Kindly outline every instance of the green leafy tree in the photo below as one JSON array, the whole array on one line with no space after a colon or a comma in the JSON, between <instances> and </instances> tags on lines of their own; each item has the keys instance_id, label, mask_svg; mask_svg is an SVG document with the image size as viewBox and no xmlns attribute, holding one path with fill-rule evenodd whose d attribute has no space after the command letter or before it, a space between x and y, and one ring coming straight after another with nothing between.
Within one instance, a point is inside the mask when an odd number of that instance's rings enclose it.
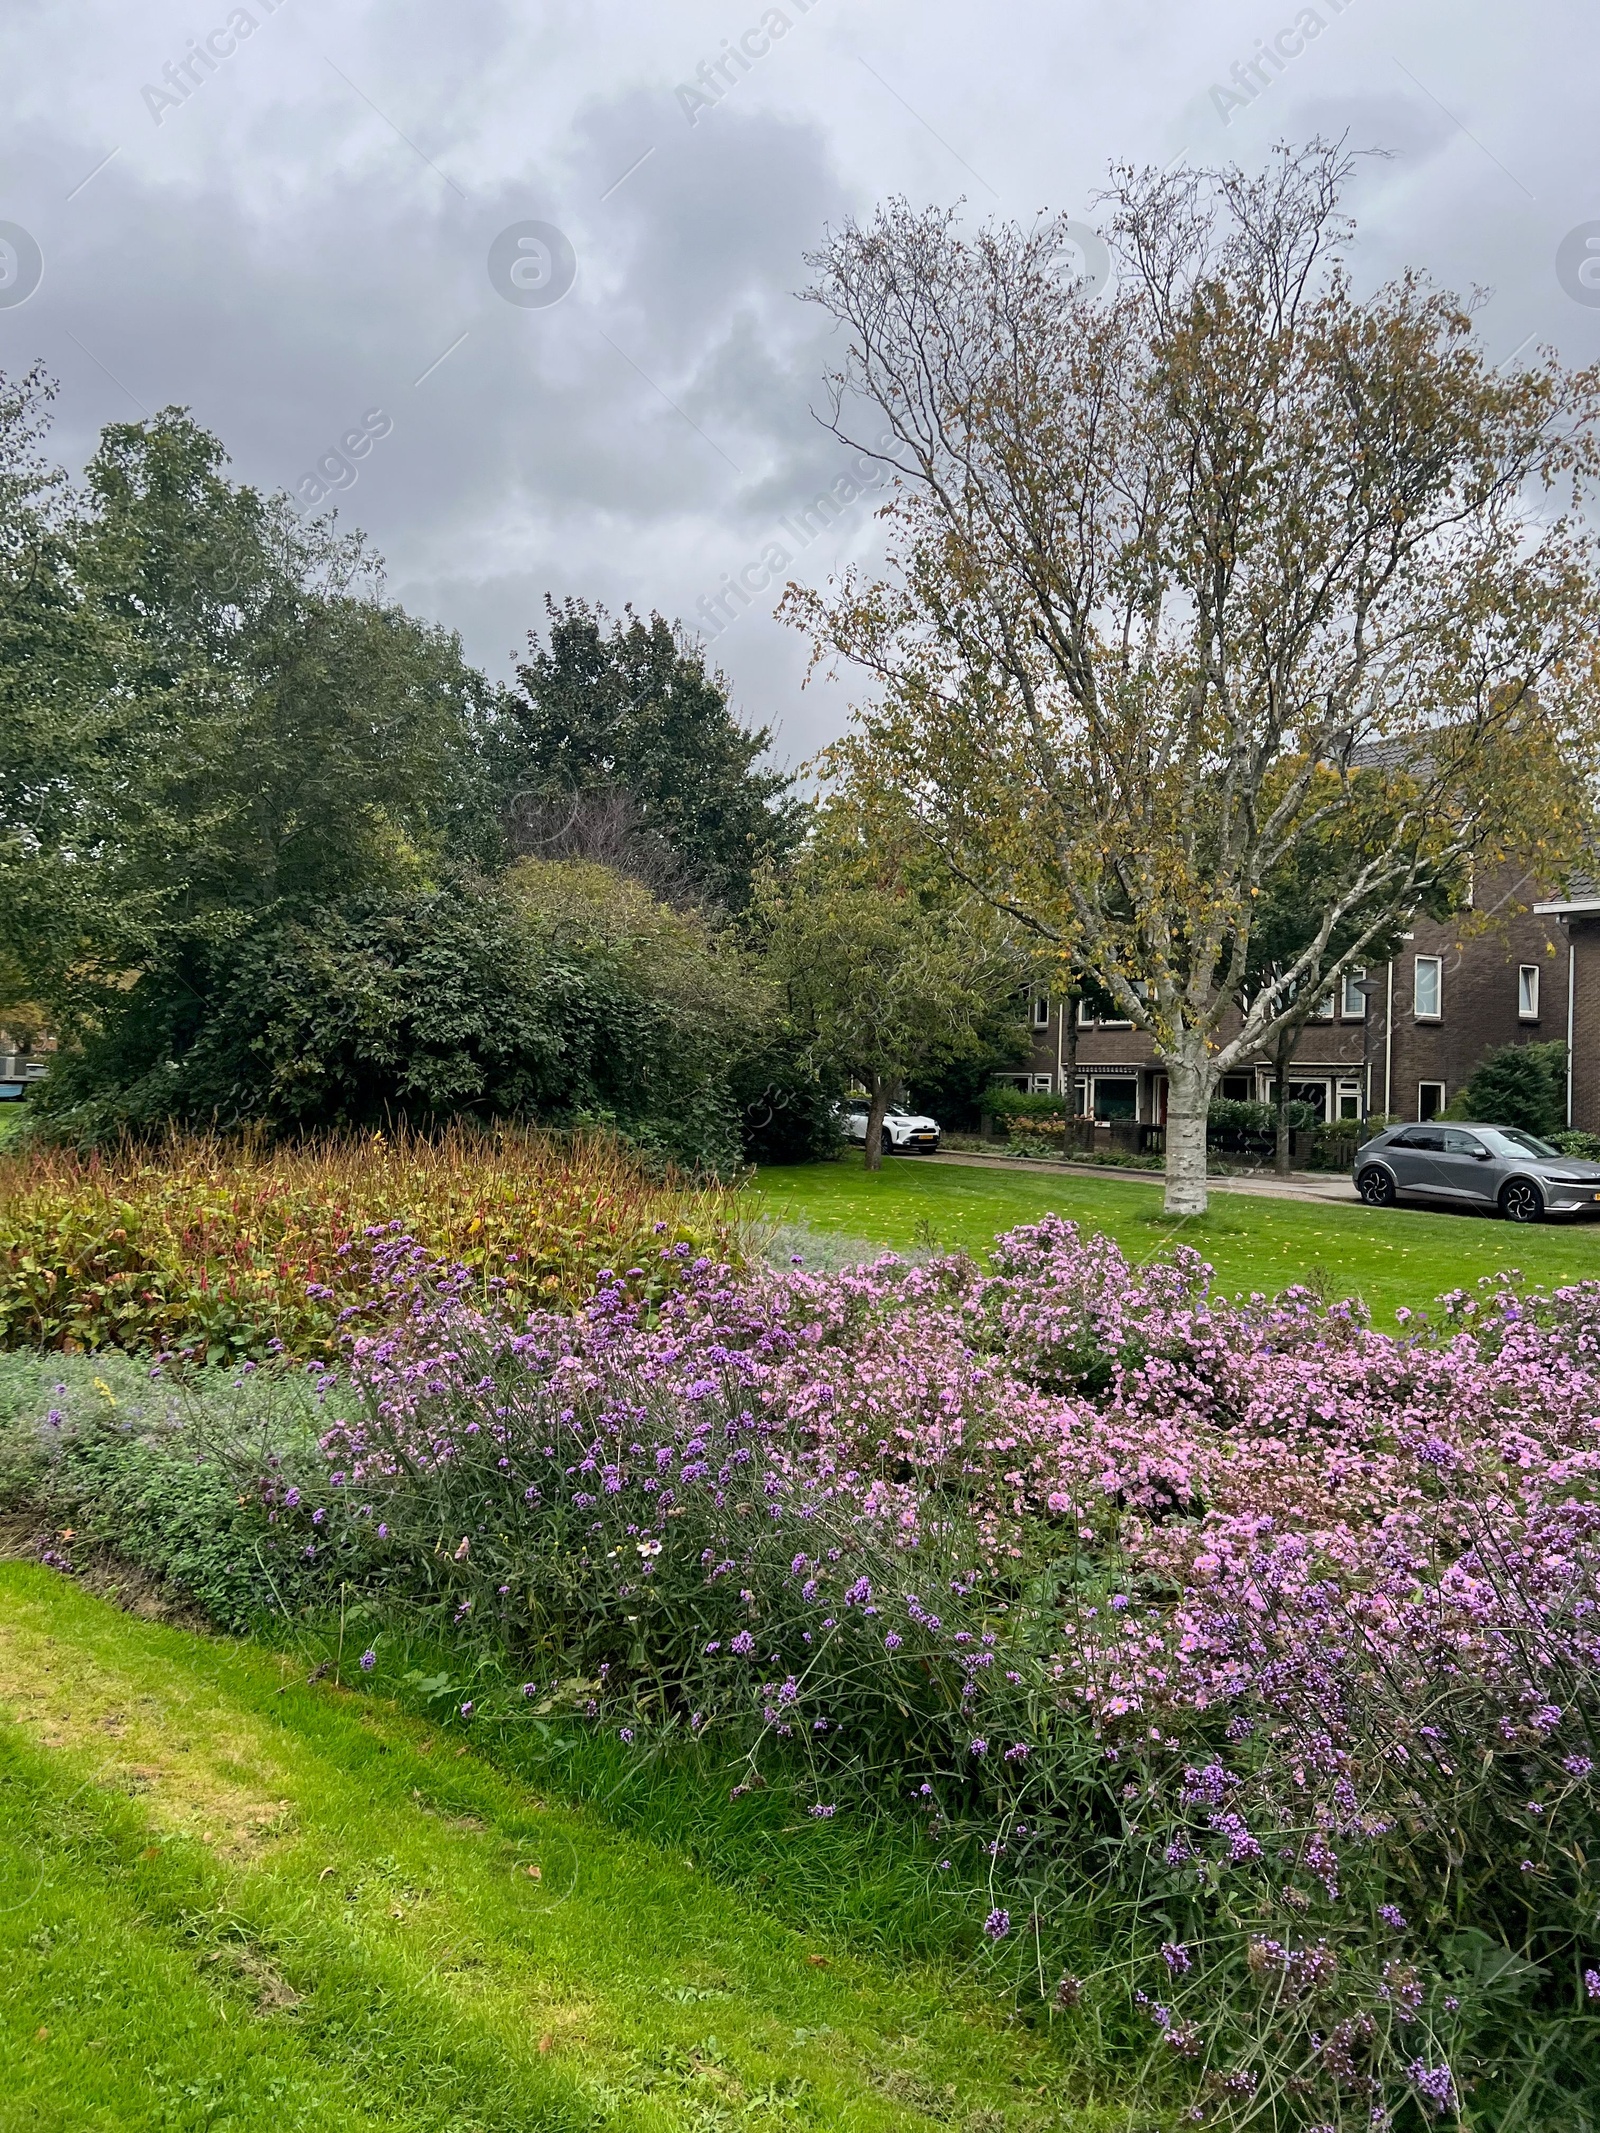
<instances>
[{"instance_id":1,"label":"green leafy tree","mask_svg":"<svg viewBox=\"0 0 1600 2133\"><path fill-rule=\"evenodd\" d=\"M47 1020L39 974L43 965L67 963L76 948L69 881L53 881L41 857L64 843L80 844L75 803L79 773L95 742L97 673L92 623L86 614L74 570L77 508L64 470L52 463L44 449L55 385L38 365L16 380L0 375L0 1017L15 1030Z\"/></svg>"},{"instance_id":2,"label":"green leafy tree","mask_svg":"<svg viewBox=\"0 0 1600 2133\"><path fill-rule=\"evenodd\" d=\"M1247 1013L1250 997L1296 968L1321 931L1331 883L1347 878L1367 859L1377 855L1397 832L1392 810L1382 805L1382 795L1358 790L1353 804L1335 809L1298 839L1266 877L1252 906L1250 934L1245 953L1241 1011ZM1266 1054L1273 1065L1273 1118L1276 1171L1286 1176L1291 1170L1292 1107L1288 1094L1293 1055L1307 1025L1328 998L1330 989L1302 985L1279 1020ZM1357 905L1330 930L1323 951L1333 967L1348 969L1357 945L1371 967L1383 964L1398 952L1403 928L1413 912L1368 911ZM1459 908L1464 884L1457 873L1419 879L1416 909L1440 919Z\"/></svg>"},{"instance_id":3,"label":"green leafy tree","mask_svg":"<svg viewBox=\"0 0 1600 2133\"><path fill-rule=\"evenodd\" d=\"M864 1158L870 1170L881 1163L883 1119L895 1091L952 1060L980 1054L989 1042L997 1010L1015 1007L1028 964L981 907L954 905L876 839L867 837L844 809L826 811L819 835L781 883L769 885L762 916L767 930L767 969L818 1067L859 1080L871 1096Z\"/></svg>"},{"instance_id":4,"label":"green leafy tree","mask_svg":"<svg viewBox=\"0 0 1600 2133\"><path fill-rule=\"evenodd\" d=\"M375 566L358 539L298 519L289 503L228 481L221 445L179 409L147 422L109 427L90 466L76 517L62 532L61 602L72 632L41 682L7 649L5 687L34 691L6 740L0 855L10 985L37 1000L69 1049L80 1044L146 1090L181 1062L231 978L236 951L264 929L362 892L422 885L453 856L493 853L494 817L481 763L489 693L450 637L382 602Z\"/></svg>"},{"instance_id":5,"label":"green leafy tree","mask_svg":"<svg viewBox=\"0 0 1600 2133\"><path fill-rule=\"evenodd\" d=\"M519 666L499 752L499 774L513 833L528 850L629 861L626 851L566 844L574 827L592 825L596 818L582 803L598 795L626 795L628 834L675 855L689 892L737 912L748 905L757 872L792 851L803 828L804 811L792 794L792 776L758 767L773 739L771 727L743 727L731 710L727 683L662 615L610 617L604 608L570 599L560 606L547 599L548 643L531 633L529 658Z\"/></svg>"}]
</instances>

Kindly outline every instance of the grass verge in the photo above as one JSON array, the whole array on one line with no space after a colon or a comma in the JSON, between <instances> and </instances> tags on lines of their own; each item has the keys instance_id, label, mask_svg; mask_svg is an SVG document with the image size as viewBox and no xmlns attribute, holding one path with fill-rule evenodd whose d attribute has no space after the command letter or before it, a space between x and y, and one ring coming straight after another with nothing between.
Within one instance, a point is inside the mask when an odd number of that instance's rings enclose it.
<instances>
[{"instance_id":1,"label":"grass verge","mask_svg":"<svg viewBox=\"0 0 1600 2133\"><path fill-rule=\"evenodd\" d=\"M1600 1226L1514 1228L1491 1218L1403 1209L1381 1211L1217 1192L1207 1216L1175 1224L1161 1219L1161 1186L1129 1179L1030 1174L896 1158L873 1174L853 1152L836 1161L762 1170L753 1189L760 1212L775 1222L900 1250L962 1248L981 1256L997 1233L1053 1212L1113 1237L1135 1265L1168 1255L1176 1243L1190 1243L1212 1263L1222 1290L1276 1292L1292 1282L1307 1282L1331 1299L1360 1295L1379 1324L1390 1324L1396 1308L1425 1309L1438 1295L1512 1267L1534 1284L1552 1286L1600 1276Z\"/></svg>"},{"instance_id":2,"label":"grass verge","mask_svg":"<svg viewBox=\"0 0 1600 2133\"><path fill-rule=\"evenodd\" d=\"M1062 2060L937 1966L880 1962L846 1940L820 1945L688 1860L539 1792L456 1736L374 1695L305 1680L303 1660L128 1617L48 1571L0 1563L0 2050L9 2071L0 2123L61 2128L579 2128L839 2127L1096 2128L1129 2124L1123 2112L1075 2104Z\"/></svg>"}]
</instances>

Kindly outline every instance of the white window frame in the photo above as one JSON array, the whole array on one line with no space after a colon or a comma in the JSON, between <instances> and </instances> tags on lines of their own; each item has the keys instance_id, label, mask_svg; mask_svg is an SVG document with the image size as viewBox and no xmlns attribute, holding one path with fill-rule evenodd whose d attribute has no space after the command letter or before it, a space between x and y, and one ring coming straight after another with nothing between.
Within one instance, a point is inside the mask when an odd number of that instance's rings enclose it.
<instances>
[{"instance_id":1,"label":"white window frame","mask_svg":"<svg viewBox=\"0 0 1600 2133\"><path fill-rule=\"evenodd\" d=\"M1329 1021L1333 1019L1335 1014L1335 1000L1333 994L1330 990L1318 1003L1312 1019L1323 1021Z\"/></svg>"},{"instance_id":2,"label":"white window frame","mask_svg":"<svg viewBox=\"0 0 1600 2133\"><path fill-rule=\"evenodd\" d=\"M1367 977L1365 966L1347 971L1342 981L1341 1019L1359 1021L1367 1019L1367 996L1353 989Z\"/></svg>"},{"instance_id":3,"label":"white window frame","mask_svg":"<svg viewBox=\"0 0 1600 2133\"><path fill-rule=\"evenodd\" d=\"M1413 1008L1415 1020L1439 1023L1443 1018L1443 957L1418 955L1414 959L1413 988ZM1425 967L1431 970L1433 982L1433 1006L1425 1009L1421 1004L1422 978Z\"/></svg>"},{"instance_id":4,"label":"white window frame","mask_svg":"<svg viewBox=\"0 0 1600 2133\"><path fill-rule=\"evenodd\" d=\"M1538 965L1521 964L1518 970L1518 1019L1523 1022L1537 1022L1540 1018L1540 969Z\"/></svg>"},{"instance_id":5,"label":"white window frame","mask_svg":"<svg viewBox=\"0 0 1600 2133\"><path fill-rule=\"evenodd\" d=\"M1050 1021L1051 1004L1048 995L1036 994L1031 1001L1031 1026L1036 1029L1047 1029Z\"/></svg>"},{"instance_id":6,"label":"white window frame","mask_svg":"<svg viewBox=\"0 0 1600 2133\"><path fill-rule=\"evenodd\" d=\"M1432 1079L1418 1082L1417 1119L1424 1122L1422 1092L1426 1089L1437 1089L1440 1098L1433 1113L1428 1115L1429 1119L1438 1117L1445 1107L1447 1100L1447 1082Z\"/></svg>"},{"instance_id":7,"label":"white window frame","mask_svg":"<svg viewBox=\"0 0 1600 2133\"><path fill-rule=\"evenodd\" d=\"M1034 1073L1029 1076L1029 1094L1053 1094L1053 1075L1049 1073Z\"/></svg>"},{"instance_id":8,"label":"white window frame","mask_svg":"<svg viewBox=\"0 0 1600 2133\"><path fill-rule=\"evenodd\" d=\"M1141 1120L1140 1087L1140 1076L1135 1072L1096 1072L1091 1070L1089 1078L1091 1083L1091 1115L1098 1119L1099 1090L1102 1083L1108 1087L1127 1088L1131 1087L1134 1098L1132 1120L1136 1122Z\"/></svg>"},{"instance_id":9,"label":"white window frame","mask_svg":"<svg viewBox=\"0 0 1600 2133\"><path fill-rule=\"evenodd\" d=\"M1337 1083L1334 1093L1334 1104L1338 1122L1347 1123L1360 1120L1361 1083L1356 1080L1343 1079ZM1357 1108L1347 1115L1343 1107L1347 1101L1352 1102Z\"/></svg>"},{"instance_id":10,"label":"white window frame","mask_svg":"<svg viewBox=\"0 0 1600 2133\"><path fill-rule=\"evenodd\" d=\"M1130 1019L1118 1017L1097 1017L1091 1009L1087 1001L1080 998L1078 1010L1078 1025L1080 1029L1128 1029L1133 1026Z\"/></svg>"}]
</instances>

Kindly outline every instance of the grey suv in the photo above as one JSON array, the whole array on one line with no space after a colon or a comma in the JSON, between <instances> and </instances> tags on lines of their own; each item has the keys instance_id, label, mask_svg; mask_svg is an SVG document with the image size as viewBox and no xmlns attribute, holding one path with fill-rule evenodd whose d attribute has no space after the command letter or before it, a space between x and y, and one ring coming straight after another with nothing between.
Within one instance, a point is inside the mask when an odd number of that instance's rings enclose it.
<instances>
[{"instance_id":1,"label":"grey suv","mask_svg":"<svg viewBox=\"0 0 1600 2133\"><path fill-rule=\"evenodd\" d=\"M1548 1143L1518 1129L1476 1124L1433 1121L1390 1127L1360 1148L1352 1176L1362 1199L1373 1207L1392 1207L1401 1196L1417 1195L1440 1203L1486 1211L1494 1208L1509 1221L1537 1222L1549 1215L1600 1211L1600 1164L1566 1156Z\"/></svg>"}]
</instances>

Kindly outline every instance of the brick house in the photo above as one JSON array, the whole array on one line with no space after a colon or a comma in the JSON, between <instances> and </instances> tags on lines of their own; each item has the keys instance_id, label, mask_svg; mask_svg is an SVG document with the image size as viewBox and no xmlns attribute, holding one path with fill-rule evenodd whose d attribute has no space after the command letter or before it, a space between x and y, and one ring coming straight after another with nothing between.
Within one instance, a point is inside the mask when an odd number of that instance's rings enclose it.
<instances>
[{"instance_id":1,"label":"brick house","mask_svg":"<svg viewBox=\"0 0 1600 2133\"><path fill-rule=\"evenodd\" d=\"M1417 917L1394 960L1353 974L1302 1032L1293 1056L1290 1098L1311 1104L1323 1120L1358 1119L1365 1115L1432 1116L1457 1094L1485 1053L1511 1043L1560 1041L1569 1044L1569 1124L1600 1132L1600 883L1578 879L1565 898L1547 898L1534 876L1510 871L1475 883L1473 906L1449 921ZM1164 1123L1167 1079L1146 1036L1127 1023L1095 1018L1080 1007L1075 1081L1079 1116ZM1032 1003L1033 1055L1026 1069L995 1078L1042 1092L1066 1094L1068 1039L1061 1002L1037 996ZM1223 1077L1219 1095L1263 1100L1272 1096L1273 1066L1264 1058ZM1469 927L1472 912L1490 921L1481 932ZM1357 988L1362 976L1376 981L1370 997Z\"/></svg>"}]
</instances>

